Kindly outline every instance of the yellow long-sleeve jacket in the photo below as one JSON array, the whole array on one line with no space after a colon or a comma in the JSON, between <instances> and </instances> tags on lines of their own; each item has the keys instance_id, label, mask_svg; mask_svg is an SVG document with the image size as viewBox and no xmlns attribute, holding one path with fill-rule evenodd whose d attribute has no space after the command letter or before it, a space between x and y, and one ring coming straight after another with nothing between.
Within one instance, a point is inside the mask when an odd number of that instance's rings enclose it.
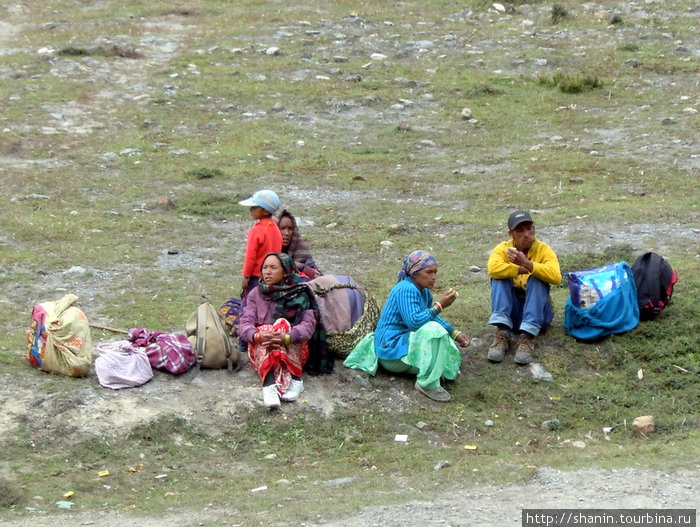
<instances>
[{"instance_id":1,"label":"yellow long-sleeve jacket","mask_svg":"<svg viewBox=\"0 0 700 527\"><path fill-rule=\"evenodd\" d=\"M519 266L509 261L507 257L507 251L509 247L515 247L512 239L501 243L494 248L488 260L488 273L491 278L496 279L512 278L516 288L525 290L528 277L533 276L547 283L554 285L559 284L562 278L559 262L556 255L549 245L536 239L527 254L528 258L533 264L533 272L528 274L518 274Z\"/></svg>"}]
</instances>

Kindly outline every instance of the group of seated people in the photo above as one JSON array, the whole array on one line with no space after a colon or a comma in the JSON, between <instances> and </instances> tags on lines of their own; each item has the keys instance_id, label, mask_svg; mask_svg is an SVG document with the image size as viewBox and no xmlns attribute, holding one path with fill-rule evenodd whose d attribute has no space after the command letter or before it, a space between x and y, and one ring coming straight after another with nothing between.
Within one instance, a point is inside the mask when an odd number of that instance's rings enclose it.
<instances>
[{"instance_id":1,"label":"group of seated people","mask_svg":"<svg viewBox=\"0 0 700 527\"><path fill-rule=\"evenodd\" d=\"M295 217L286 209L281 209L279 199L274 192L263 189L239 204L250 207L251 216L256 222L248 234L243 274L242 309L238 331L240 350L248 354L251 366L261 376L263 401L267 408L279 408L282 401L296 401L304 388L302 377L304 371L315 374L333 371L333 359L326 342L326 332L316 296L307 282L323 275L301 237ZM386 371L416 375L415 390L434 401L447 402L452 398L442 385L442 379L453 380L459 373L461 362L459 347L468 347L471 339L444 319L441 313L455 302L459 294L451 288L435 302L432 291L436 283L438 267L435 257L427 251L416 250L406 257L385 303L375 329L364 336L345 359L344 366L362 370L374 375L380 364ZM561 282L561 271L554 250L536 238L533 220L527 211L516 211L510 215L507 222L509 238L495 247L489 259L488 270L491 283L491 316L488 322L498 330L486 356L490 362L500 363L511 348L511 332L520 333L513 361L524 366L532 361L535 337L551 323L553 316L550 286Z\"/></svg>"}]
</instances>

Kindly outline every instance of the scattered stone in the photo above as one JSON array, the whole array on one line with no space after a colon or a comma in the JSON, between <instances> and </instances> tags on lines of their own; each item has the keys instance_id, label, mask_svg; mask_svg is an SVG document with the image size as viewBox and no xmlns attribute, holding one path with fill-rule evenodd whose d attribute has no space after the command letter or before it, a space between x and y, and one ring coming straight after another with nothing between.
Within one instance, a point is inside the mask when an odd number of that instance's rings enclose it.
<instances>
[{"instance_id":1,"label":"scattered stone","mask_svg":"<svg viewBox=\"0 0 700 527\"><path fill-rule=\"evenodd\" d=\"M342 56L334 56L333 59L334 62L339 63L344 63L349 61L348 57Z\"/></svg>"},{"instance_id":2,"label":"scattered stone","mask_svg":"<svg viewBox=\"0 0 700 527\"><path fill-rule=\"evenodd\" d=\"M557 419L553 419L551 420L547 420L542 422L541 424L541 428L545 430L549 430L551 431L558 430L561 426L561 422Z\"/></svg>"},{"instance_id":3,"label":"scattered stone","mask_svg":"<svg viewBox=\"0 0 700 527\"><path fill-rule=\"evenodd\" d=\"M430 427L427 423L420 421L415 424L415 427L421 430L425 431L430 429Z\"/></svg>"},{"instance_id":4,"label":"scattered stone","mask_svg":"<svg viewBox=\"0 0 700 527\"><path fill-rule=\"evenodd\" d=\"M363 388L371 389L373 387L369 380L361 375L357 375L354 379L356 384Z\"/></svg>"},{"instance_id":5,"label":"scattered stone","mask_svg":"<svg viewBox=\"0 0 700 527\"><path fill-rule=\"evenodd\" d=\"M551 373L547 372L541 364L537 363L531 363L529 367L533 377L535 380L552 381L553 377Z\"/></svg>"},{"instance_id":6,"label":"scattered stone","mask_svg":"<svg viewBox=\"0 0 700 527\"><path fill-rule=\"evenodd\" d=\"M461 113L461 117L463 120L467 120L471 119L473 114L471 109L467 107L466 107L462 109Z\"/></svg>"},{"instance_id":7,"label":"scattered stone","mask_svg":"<svg viewBox=\"0 0 700 527\"><path fill-rule=\"evenodd\" d=\"M125 148L119 152L120 155L132 157L133 156L140 155L140 150L136 148Z\"/></svg>"},{"instance_id":8,"label":"scattered stone","mask_svg":"<svg viewBox=\"0 0 700 527\"><path fill-rule=\"evenodd\" d=\"M358 479L357 477L346 477L342 478L339 478L331 480L324 481L323 483L324 485L335 486L350 484Z\"/></svg>"},{"instance_id":9,"label":"scattered stone","mask_svg":"<svg viewBox=\"0 0 700 527\"><path fill-rule=\"evenodd\" d=\"M179 254L179 250L174 248L170 248L172 249L168 249L167 252L168 255L175 255Z\"/></svg>"},{"instance_id":10,"label":"scattered stone","mask_svg":"<svg viewBox=\"0 0 700 527\"><path fill-rule=\"evenodd\" d=\"M153 478L157 481L162 482L166 482L168 478L168 475L166 474L159 474L161 475L157 475Z\"/></svg>"},{"instance_id":11,"label":"scattered stone","mask_svg":"<svg viewBox=\"0 0 700 527\"><path fill-rule=\"evenodd\" d=\"M273 453L272 453L265 456L264 459L269 460L273 460L277 458L277 455Z\"/></svg>"},{"instance_id":12,"label":"scattered stone","mask_svg":"<svg viewBox=\"0 0 700 527\"><path fill-rule=\"evenodd\" d=\"M331 222L324 227L327 229L332 229L336 227L338 225L337 222Z\"/></svg>"},{"instance_id":13,"label":"scattered stone","mask_svg":"<svg viewBox=\"0 0 700 527\"><path fill-rule=\"evenodd\" d=\"M274 47L270 47L265 50L265 54L269 56L275 56L280 55L280 48L276 47L272 46Z\"/></svg>"},{"instance_id":14,"label":"scattered stone","mask_svg":"<svg viewBox=\"0 0 700 527\"><path fill-rule=\"evenodd\" d=\"M157 198L155 206L159 209L169 211L175 208L174 202L170 198L166 196L161 196Z\"/></svg>"},{"instance_id":15,"label":"scattered stone","mask_svg":"<svg viewBox=\"0 0 700 527\"><path fill-rule=\"evenodd\" d=\"M392 246L393 244L394 243L388 240L384 240L380 242L380 245L383 247L387 247L387 248Z\"/></svg>"},{"instance_id":16,"label":"scattered stone","mask_svg":"<svg viewBox=\"0 0 700 527\"><path fill-rule=\"evenodd\" d=\"M587 445L586 444L584 441L573 441L572 440L571 445L577 448L584 449L585 449Z\"/></svg>"},{"instance_id":17,"label":"scattered stone","mask_svg":"<svg viewBox=\"0 0 700 527\"><path fill-rule=\"evenodd\" d=\"M654 417L650 415L646 416L640 416L634 419L632 426L632 431L641 435L647 435L655 431L655 426Z\"/></svg>"},{"instance_id":18,"label":"scattered stone","mask_svg":"<svg viewBox=\"0 0 700 527\"><path fill-rule=\"evenodd\" d=\"M672 117L667 117L662 120L662 125L670 125L675 124L675 119Z\"/></svg>"},{"instance_id":19,"label":"scattered stone","mask_svg":"<svg viewBox=\"0 0 700 527\"><path fill-rule=\"evenodd\" d=\"M623 21L621 15L617 14L616 14L611 17L610 22L611 25L617 25L622 24Z\"/></svg>"},{"instance_id":20,"label":"scattered stone","mask_svg":"<svg viewBox=\"0 0 700 527\"><path fill-rule=\"evenodd\" d=\"M382 61L387 59L387 57L385 54L381 53L374 53L370 55L371 60L378 61Z\"/></svg>"},{"instance_id":21,"label":"scattered stone","mask_svg":"<svg viewBox=\"0 0 700 527\"><path fill-rule=\"evenodd\" d=\"M506 11L506 9L504 5L500 3L493 3L492 6L494 10L500 13L505 13Z\"/></svg>"},{"instance_id":22,"label":"scattered stone","mask_svg":"<svg viewBox=\"0 0 700 527\"><path fill-rule=\"evenodd\" d=\"M441 460L434 466L434 470L438 471L439 470L446 468L450 466L450 462L446 460Z\"/></svg>"},{"instance_id":23,"label":"scattered stone","mask_svg":"<svg viewBox=\"0 0 700 527\"><path fill-rule=\"evenodd\" d=\"M50 198L49 196L38 194L30 194L28 195L19 197L15 197L11 198L11 202L16 202L33 199L38 199L49 200Z\"/></svg>"},{"instance_id":24,"label":"scattered stone","mask_svg":"<svg viewBox=\"0 0 700 527\"><path fill-rule=\"evenodd\" d=\"M180 149L175 149L168 151L168 154L172 156L178 156L185 155L189 154L189 150L182 148Z\"/></svg>"},{"instance_id":25,"label":"scattered stone","mask_svg":"<svg viewBox=\"0 0 700 527\"><path fill-rule=\"evenodd\" d=\"M480 267L473 265L469 267L469 271L475 273L481 272L482 269Z\"/></svg>"},{"instance_id":26,"label":"scattered stone","mask_svg":"<svg viewBox=\"0 0 700 527\"><path fill-rule=\"evenodd\" d=\"M64 275L73 274L84 274L88 271L86 269L80 266L73 266L67 270L63 273Z\"/></svg>"},{"instance_id":27,"label":"scattered stone","mask_svg":"<svg viewBox=\"0 0 700 527\"><path fill-rule=\"evenodd\" d=\"M493 427L494 425L494 424L493 420L489 420L491 419L484 421L484 425L488 427Z\"/></svg>"},{"instance_id":28,"label":"scattered stone","mask_svg":"<svg viewBox=\"0 0 700 527\"><path fill-rule=\"evenodd\" d=\"M639 66L642 63L637 59L628 59L623 62L623 65L628 66L635 68Z\"/></svg>"}]
</instances>

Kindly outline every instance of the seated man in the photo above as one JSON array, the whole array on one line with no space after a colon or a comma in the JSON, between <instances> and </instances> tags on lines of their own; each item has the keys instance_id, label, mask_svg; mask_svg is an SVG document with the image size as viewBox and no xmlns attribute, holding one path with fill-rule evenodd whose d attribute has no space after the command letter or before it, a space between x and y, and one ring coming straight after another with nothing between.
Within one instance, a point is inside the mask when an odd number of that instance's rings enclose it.
<instances>
[{"instance_id":1,"label":"seated man","mask_svg":"<svg viewBox=\"0 0 700 527\"><path fill-rule=\"evenodd\" d=\"M508 218L508 232L511 239L498 244L491 253L488 263L488 272L491 279L491 316L488 323L498 328L496 336L488 351L488 359L493 362L501 362L510 348L511 330L519 331L520 335L514 360L517 364L525 365L531 362L534 351L534 338L550 324L553 318L553 309L550 294L550 285L560 283L562 277L557 256L547 244L536 239L534 223L529 213L525 211L516 211Z\"/></svg>"}]
</instances>

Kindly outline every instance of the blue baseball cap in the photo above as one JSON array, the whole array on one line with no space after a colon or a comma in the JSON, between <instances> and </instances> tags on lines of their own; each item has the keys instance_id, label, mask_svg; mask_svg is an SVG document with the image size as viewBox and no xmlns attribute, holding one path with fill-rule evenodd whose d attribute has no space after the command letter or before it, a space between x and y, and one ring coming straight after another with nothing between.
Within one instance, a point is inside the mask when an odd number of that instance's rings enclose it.
<instances>
[{"instance_id":1,"label":"blue baseball cap","mask_svg":"<svg viewBox=\"0 0 700 527\"><path fill-rule=\"evenodd\" d=\"M275 214L281 205L280 200L276 193L270 190L261 190L256 192L249 198L238 203L241 205L249 207L258 206L266 210L272 214Z\"/></svg>"}]
</instances>

